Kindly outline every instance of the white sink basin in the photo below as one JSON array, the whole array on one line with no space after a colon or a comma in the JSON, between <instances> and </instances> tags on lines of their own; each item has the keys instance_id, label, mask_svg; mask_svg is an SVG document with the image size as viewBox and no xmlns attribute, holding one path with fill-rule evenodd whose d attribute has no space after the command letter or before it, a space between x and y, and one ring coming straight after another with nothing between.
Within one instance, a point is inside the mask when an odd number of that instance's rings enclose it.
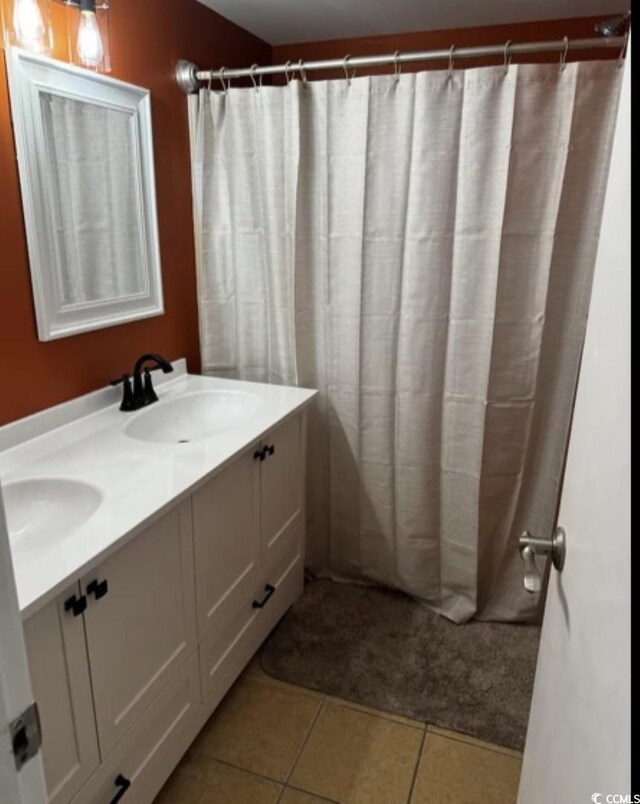
<instances>
[{"instance_id":1,"label":"white sink basin","mask_svg":"<svg viewBox=\"0 0 640 804\"><path fill-rule=\"evenodd\" d=\"M187 443L204 439L238 426L250 419L258 408L259 397L250 393L239 391L220 391L190 392L178 397L157 403L136 415L125 427L124 433L133 439L161 443Z\"/></svg>"},{"instance_id":2,"label":"white sink basin","mask_svg":"<svg viewBox=\"0 0 640 804\"><path fill-rule=\"evenodd\" d=\"M102 502L102 493L95 487L87 483L72 480L51 478L39 478L12 482L2 486L2 491L11 547L14 552L29 553L43 550L55 546L86 522Z\"/></svg>"}]
</instances>

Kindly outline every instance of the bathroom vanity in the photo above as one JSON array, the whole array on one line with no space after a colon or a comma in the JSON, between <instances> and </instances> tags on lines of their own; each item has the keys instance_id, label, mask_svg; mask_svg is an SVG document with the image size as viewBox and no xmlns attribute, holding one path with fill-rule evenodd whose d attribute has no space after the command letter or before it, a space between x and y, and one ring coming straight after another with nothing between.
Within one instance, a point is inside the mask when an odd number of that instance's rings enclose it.
<instances>
[{"instance_id":1,"label":"bathroom vanity","mask_svg":"<svg viewBox=\"0 0 640 804\"><path fill-rule=\"evenodd\" d=\"M191 742L266 636L303 590L306 409L315 391L186 375L184 361L177 361L175 374L156 380L159 402L135 414L118 411L118 389L107 389L0 429L0 470L33 687L41 718L46 781L51 804L108 804L112 802L151 802Z\"/></svg>"}]
</instances>

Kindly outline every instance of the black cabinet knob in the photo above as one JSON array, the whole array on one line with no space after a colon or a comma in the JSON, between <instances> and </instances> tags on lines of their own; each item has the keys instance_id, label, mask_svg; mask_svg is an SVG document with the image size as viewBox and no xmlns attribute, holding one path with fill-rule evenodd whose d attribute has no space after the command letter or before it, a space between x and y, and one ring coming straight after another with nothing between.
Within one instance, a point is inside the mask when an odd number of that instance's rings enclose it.
<instances>
[{"instance_id":1,"label":"black cabinet knob","mask_svg":"<svg viewBox=\"0 0 640 804\"><path fill-rule=\"evenodd\" d=\"M256 450L254 453L254 459L257 460L263 461L269 456L273 455L275 452L275 445L266 445L260 450Z\"/></svg>"},{"instance_id":2,"label":"black cabinet knob","mask_svg":"<svg viewBox=\"0 0 640 804\"><path fill-rule=\"evenodd\" d=\"M73 595L64 602L64 607L65 611L72 611L74 617L82 614L87 609L87 600L85 595L78 596Z\"/></svg>"},{"instance_id":3,"label":"black cabinet knob","mask_svg":"<svg viewBox=\"0 0 640 804\"><path fill-rule=\"evenodd\" d=\"M96 600L100 599L106 595L108 591L108 583L106 579L100 582L99 583L96 578L87 585L86 590L87 594L93 594Z\"/></svg>"},{"instance_id":4,"label":"black cabinet knob","mask_svg":"<svg viewBox=\"0 0 640 804\"><path fill-rule=\"evenodd\" d=\"M274 454L275 450L275 445L266 445L260 450L256 450L254 453L254 459L257 460L263 461L269 456Z\"/></svg>"}]
</instances>

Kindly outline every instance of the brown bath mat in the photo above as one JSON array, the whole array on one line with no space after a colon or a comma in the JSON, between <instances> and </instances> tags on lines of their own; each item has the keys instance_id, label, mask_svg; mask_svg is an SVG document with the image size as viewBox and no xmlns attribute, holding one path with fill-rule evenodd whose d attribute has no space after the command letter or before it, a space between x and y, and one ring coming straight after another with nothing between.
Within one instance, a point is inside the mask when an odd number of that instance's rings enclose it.
<instances>
[{"instance_id":1,"label":"brown bath mat","mask_svg":"<svg viewBox=\"0 0 640 804\"><path fill-rule=\"evenodd\" d=\"M454 624L404 595L388 590L316 580L308 584L303 595L271 635L260 656L263 670L276 678L357 703L460 732L513 749L523 750L533 685L540 630L538 626L472 622L464 625Z\"/></svg>"}]
</instances>

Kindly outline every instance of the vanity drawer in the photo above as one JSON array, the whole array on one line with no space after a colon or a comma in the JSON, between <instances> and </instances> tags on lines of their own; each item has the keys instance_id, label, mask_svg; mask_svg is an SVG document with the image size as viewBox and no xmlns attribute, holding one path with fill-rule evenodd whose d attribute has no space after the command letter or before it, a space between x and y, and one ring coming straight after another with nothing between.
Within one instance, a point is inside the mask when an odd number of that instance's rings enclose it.
<instances>
[{"instance_id":1,"label":"vanity drawer","mask_svg":"<svg viewBox=\"0 0 640 804\"><path fill-rule=\"evenodd\" d=\"M200 645L200 661L203 697L208 712L212 712L277 622L302 592L303 578L302 549L301 544L302 534L299 530L288 542L288 549L282 553L276 566L269 573L264 575L261 582L256 588L252 600L245 605L224 631L211 633ZM264 602L262 608L253 606L253 601Z\"/></svg>"},{"instance_id":2,"label":"vanity drawer","mask_svg":"<svg viewBox=\"0 0 640 804\"><path fill-rule=\"evenodd\" d=\"M303 545L304 531L300 529L288 537L286 548L281 551L277 562L265 579L265 584L269 583L276 588L270 600L260 612L260 616L256 619L253 626L256 649L266 638L287 610L302 594L304 582L304 560Z\"/></svg>"},{"instance_id":3,"label":"vanity drawer","mask_svg":"<svg viewBox=\"0 0 640 804\"><path fill-rule=\"evenodd\" d=\"M128 804L150 804L163 785L197 733L199 722L200 696L197 660L195 652L172 681L164 689L76 797L72 800L72 804L110 804L127 780L131 784L121 799Z\"/></svg>"}]
</instances>

